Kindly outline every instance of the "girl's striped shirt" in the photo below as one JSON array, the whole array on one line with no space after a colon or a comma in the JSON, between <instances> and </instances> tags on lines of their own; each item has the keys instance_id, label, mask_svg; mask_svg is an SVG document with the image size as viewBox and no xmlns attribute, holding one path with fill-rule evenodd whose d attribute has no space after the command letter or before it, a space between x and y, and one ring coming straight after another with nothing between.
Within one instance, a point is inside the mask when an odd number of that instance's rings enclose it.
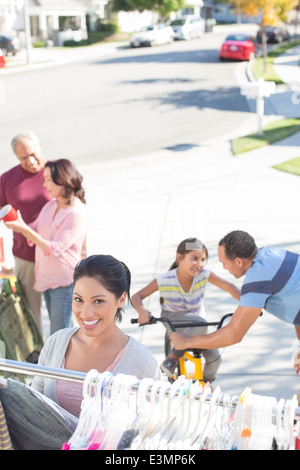
<instances>
[{"instance_id":1,"label":"girl's striped shirt","mask_svg":"<svg viewBox=\"0 0 300 470\"><path fill-rule=\"evenodd\" d=\"M178 268L171 270L164 274L158 276L157 280L160 296L163 300L162 306L162 310L172 313L199 313L203 307L204 301L205 286L208 281L210 271L206 269L201 270L193 279L193 283L189 291L187 292L183 289L178 280L177 274Z\"/></svg>"}]
</instances>

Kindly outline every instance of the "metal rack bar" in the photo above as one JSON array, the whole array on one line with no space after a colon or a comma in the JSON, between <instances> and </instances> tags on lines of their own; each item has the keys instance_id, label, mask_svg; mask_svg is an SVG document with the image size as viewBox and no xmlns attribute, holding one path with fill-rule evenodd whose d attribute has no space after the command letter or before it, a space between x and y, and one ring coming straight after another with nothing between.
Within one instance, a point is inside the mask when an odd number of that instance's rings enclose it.
<instances>
[{"instance_id":1,"label":"metal rack bar","mask_svg":"<svg viewBox=\"0 0 300 470\"><path fill-rule=\"evenodd\" d=\"M82 372L62 369L51 368L34 364L11 360L0 358L0 370L23 374L33 376L40 376L49 378L67 380L69 381L83 383L87 374ZM295 411L295 419L300 420L300 406L298 406ZM132 386L132 390L138 390L138 383ZM231 405L236 406L239 400L233 400Z\"/></svg>"},{"instance_id":2,"label":"metal rack bar","mask_svg":"<svg viewBox=\"0 0 300 470\"><path fill-rule=\"evenodd\" d=\"M70 381L75 382L81 382L83 383L87 373L62 369L51 368L29 363L11 360L0 358L0 370L23 374L24 375L37 376L41 376L56 379L61 379Z\"/></svg>"}]
</instances>

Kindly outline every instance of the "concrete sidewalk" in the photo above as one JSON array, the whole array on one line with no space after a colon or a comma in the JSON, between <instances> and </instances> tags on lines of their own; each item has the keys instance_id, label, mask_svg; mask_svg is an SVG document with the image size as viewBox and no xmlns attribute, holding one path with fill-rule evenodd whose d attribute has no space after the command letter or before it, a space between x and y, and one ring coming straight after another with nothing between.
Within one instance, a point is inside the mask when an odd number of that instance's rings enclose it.
<instances>
[{"instance_id":1,"label":"concrete sidewalk","mask_svg":"<svg viewBox=\"0 0 300 470\"><path fill-rule=\"evenodd\" d=\"M208 268L230 281L235 282L222 268L217 258L217 245L220 238L232 229L243 229L252 234L260 245L277 245L300 253L299 226L299 212L295 210L295 202L299 200L299 178L273 169L272 165L300 155L300 133L276 144L236 157L231 152L230 136L200 143L197 147L189 148L185 147L166 150L153 154L89 166L81 166L88 192L90 221L88 247L90 253L109 253L127 263L132 273L132 294L152 280L158 274L167 271L174 259L177 245L183 239L189 236L196 236L206 243L210 255ZM215 385L219 384L224 392L239 394L248 385L256 393L288 398L299 391L300 380L293 371L291 356L291 345L295 337L294 328L265 313L256 323L241 343L223 350L223 360ZM163 346L164 328L160 325L140 327L130 324L130 318L138 316L132 308L128 308L123 323L124 330L149 347L159 362L164 359ZM210 284L207 288L206 303L207 318L212 321L218 320L223 314L233 311L237 304ZM291 101L285 102L292 92L286 91L287 95L271 96L267 106L275 112L266 116L266 120L275 119L287 115L297 115L300 111ZM145 302L154 315L160 315L158 296L154 295ZM255 132L256 115L249 113L249 121L244 127ZM233 134L243 135L239 128Z\"/></svg>"},{"instance_id":2,"label":"concrete sidewalk","mask_svg":"<svg viewBox=\"0 0 300 470\"><path fill-rule=\"evenodd\" d=\"M27 49L22 49L16 56L8 58L5 68L1 69L0 75L5 74L17 73L32 70L77 62L84 60L94 59L95 57L104 56L113 52L120 47L124 47L124 42L104 42L85 47L63 48L64 47L31 48L28 56Z\"/></svg>"},{"instance_id":3,"label":"concrete sidewalk","mask_svg":"<svg viewBox=\"0 0 300 470\"><path fill-rule=\"evenodd\" d=\"M207 244L210 256L208 267L221 276L235 282L222 268L217 258L217 245L220 238L233 229L242 229L252 233L260 246L268 244L281 246L300 252L299 231L299 218L291 201L299 200L299 181L297 177L282 173L270 168L271 156L267 151L268 164L261 164L261 157L257 155L236 158L231 155L229 142L203 144L197 148L181 152L168 152L88 167L81 167L88 190L90 221L88 244L89 253L101 252L109 253L127 263L131 270L133 279L132 294L150 281L158 274L167 271L173 261L178 243L187 236L197 236ZM252 386L255 392L284 397L289 396L299 388L299 378L293 373L290 348L295 335L293 328L278 321L266 313L251 330L241 344L226 349L217 382L224 390L233 394L240 393L245 386ZM150 348L159 361L163 361L163 327L157 326L139 327L130 325L130 318L137 315L133 309L129 309L122 324L125 330ZM235 302L209 284L206 296L206 308L208 319L214 321L235 308ZM159 315L158 297L154 295L145 302L155 315ZM294 151L294 146L282 147Z\"/></svg>"}]
</instances>

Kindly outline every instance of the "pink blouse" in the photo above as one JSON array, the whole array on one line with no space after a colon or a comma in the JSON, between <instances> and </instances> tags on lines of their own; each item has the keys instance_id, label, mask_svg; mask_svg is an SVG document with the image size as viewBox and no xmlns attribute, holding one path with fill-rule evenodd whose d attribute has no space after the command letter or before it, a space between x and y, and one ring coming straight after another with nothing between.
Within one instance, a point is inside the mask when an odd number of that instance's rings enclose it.
<instances>
[{"instance_id":1,"label":"pink blouse","mask_svg":"<svg viewBox=\"0 0 300 470\"><path fill-rule=\"evenodd\" d=\"M63 408L75 416L78 416L81 410L81 405L83 398L82 390L84 385L81 383L65 381L66 380L57 380L56 389L56 396L59 404ZM125 350L126 345L120 352L117 356L113 362L106 370L112 372L118 362L121 358ZM64 358L61 369L65 369L65 360Z\"/></svg>"},{"instance_id":2,"label":"pink blouse","mask_svg":"<svg viewBox=\"0 0 300 470\"><path fill-rule=\"evenodd\" d=\"M86 233L85 206L76 198L76 204L66 208L61 208L56 214L57 204L56 199L51 199L42 209L37 219L30 226L46 240L46 244L50 254L45 253L40 247L36 246L35 255L35 290L42 292L46 290L68 285L72 283L73 277L74 269L81 256L81 252Z\"/></svg>"}]
</instances>

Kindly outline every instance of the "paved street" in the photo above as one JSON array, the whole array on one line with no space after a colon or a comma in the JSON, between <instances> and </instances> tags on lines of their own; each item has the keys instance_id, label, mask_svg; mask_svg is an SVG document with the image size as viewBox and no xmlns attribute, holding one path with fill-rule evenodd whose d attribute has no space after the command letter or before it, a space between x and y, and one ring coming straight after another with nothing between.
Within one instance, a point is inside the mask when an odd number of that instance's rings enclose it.
<instances>
[{"instance_id":1,"label":"paved street","mask_svg":"<svg viewBox=\"0 0 300 470\"><path fill-rule=\"evenodd\" d=\"M222 29L218 32L193 41L177 41L170 45L147 48L131 49L123 44L93 46L82 51L72 50L32 49L34 63L27 68L23 66L20 73L16 73L15 59L24 62L26 55L24 51L21 58L12 58L6 70L1 70L0 77L6 88L6 102L0 109L5 119L5 126L1 128L0 165L11 166L13 159L9 146L11 136L29 124L41 138L45 154L51 159L62 155L70 156L75 163L88 162L89 164L150 153L179 145L195 145L216 135L225 135L249 119L247 101L239 92L239 78L244 75L245 64L232 62L222 63L218 60L218 49L227 32Z\"/></svg>"},{"instance_id":2,"label":"paved street","mask_svg":"<svg viewBox=\"0 0 300 470\"><path fill-rule=\"evenodd\" d=\"M82 161L79 166L87 189L89 221L88 246L89 253L109 253L126 262L131 269L133 278L132 293L151 280L159 273L166 271L174 259L176 247L181 240L189 236L197 236L206 243L210 255L208 268L233 282L233 278L223 270L217 258L217 245L220 238L228 232L238 228L250 232L256 239L259 246L270 244L300 252L299 229L299 211L295 210L295 201L299 201L299 178L273 169L272 164L299 156L299 134L275 145L237 157L232 157L230 139L235 135L241 135L256 129L256 117L251 103L244 102L246 117L225 132L212 137L208 132L206 138L178 142L186 145L164 145L161 149L149 151L146 146L142 153L96 162ZM278 397L289 398L299 390L299 378L293 372L290 347L295 335L292 327L276 320L272 315L264 314L257 322L240 344L227 348L223 353L223 362L216 381L226 393L240 394L245 386L250 386L254 392ZM150 348L160 363L163 358L163 326L139 327L130 325L130 319L136 313L128 307L123 324L124 329ZM215 320L235 308L235 303L210 285L207 290L206 308L208 319ZM299 115L299 107L291 102L291 92L285 90L285 95L274 95L266 104L269 111L264 120L275 119L282 115ZM159 315L158 297L154 296L148 302L154 314ZM234 78L236 85L247 78L238 66L238 77ZM228 112L223 109L224 123Z\"/></svg>"}]
</instances>

